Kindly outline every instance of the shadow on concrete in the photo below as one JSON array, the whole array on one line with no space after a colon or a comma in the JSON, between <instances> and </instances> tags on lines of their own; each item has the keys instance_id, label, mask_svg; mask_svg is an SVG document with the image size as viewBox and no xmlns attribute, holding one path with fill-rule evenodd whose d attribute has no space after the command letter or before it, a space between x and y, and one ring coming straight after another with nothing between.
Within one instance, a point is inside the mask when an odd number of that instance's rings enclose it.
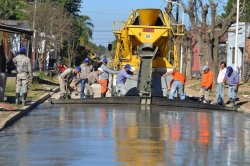
<instances>
[{"instance_id":1,"label":"shadow on concrete","mask_svg":"<svg viewBox=\"0 0 250 166\"><path fill-rule=\"evenodd\" d=\"M245 104L249 102L247 101L243 101L245 102L240 102L236 104L240 106Z\"/></svg>"}]
</instances>

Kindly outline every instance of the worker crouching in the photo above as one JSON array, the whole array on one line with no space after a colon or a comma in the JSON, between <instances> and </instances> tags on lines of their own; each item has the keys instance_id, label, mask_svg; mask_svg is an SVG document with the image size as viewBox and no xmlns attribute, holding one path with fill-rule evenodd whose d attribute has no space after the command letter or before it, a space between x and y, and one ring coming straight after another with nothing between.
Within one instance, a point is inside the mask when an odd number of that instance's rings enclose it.
<instances>
[{"instance_id":1,"label":"worker crouching","mask_svg":"<svg viewBox=\"0 0 250 166\"><path fill-rule=\"evenodd\" d=\"M201 84L201 88L199 94L199 101L202 101L204 103L210 103L211 99L210 101L210 96L212 88L213 80L213 75L212 71L210 71L208 66L206 64L203 68L203 73L204 71ZM204 95L205 93L205 97Z\"/></svg>"},{"instance_id":2,"label":"worker crouching","mask_svg":"<svg viewBox=\"0 0 250 166\"><path fill-rule=\"evenodd\" d=\"M94 91L91 85L95 83L95 82L99 82L98 76L102 74L103 73L103 69L102 68L98 68L98 70L96 71L90 72L87 77L85 86L87 90L87 93L90 95L87 97L92 98L94 97Z\"/></svg>"},{"instance_id":3,"label":"worker crouching","mask_svg":"<svg viewBox=\"0 0 250 166\"><path fill-rule=\"evenodd\" d=\"M27 96L28 86L29 80L32 80L33 76L32 71L30 59L26 55L26 50L23 46L21 49L20 47L19 53L14 59L13 57L13 61L16 67L16 73L17 71L16 80L16 104L19 104L19 99L22 93L22 105L26 105L26 100Z\"/></svg>"},{"instance_id":4,"label":"worker crouching","mask_svg":"<svg viewBox=\"0 0 250 166\"><path fill-rule=\"evenodd\" d=\"M184 87L186 79L185 79L184 75L183 75L178 71L174 69L173 71L167 72L163 75L163 77L167 77L168 75L172 75L173 77L172 81L171 82L171 87L169 95L169 99L171 100L175 98L174 97L177 91L179 93L180 97L181 100L185 100Z\"/></svg>"},{"instance_id":5,"label":"worker crouching","mask_svg":"<svg viewBox=\"0 0 250 166\"><path fill-rule=\"evenodd\" d=\"M116 78L116 92L118 96L125 96L125 95L127 92L127 90L125 86L125 83L127 79L133 80L137 80L136 79L132 77L131 66L128 64L127 63L124 67L119 73Z\"/></svg>"},{"instance_id":6,"label":"worker crouching","mask_svg":"<svg viewBox=\"0 0 250 166\"><path fill-rule=\"evenodd\" d=\"M74 69L70 68L68 68L61 74L60 75L58 78L59 83L60 87L60 99L70 98L70 85L75 77L77 76L77 73L81 72L81 68L80 66L76 66ZM73 88L76 89L76 86L74 82L73 84Z\"/></svg>"}]
</instances>

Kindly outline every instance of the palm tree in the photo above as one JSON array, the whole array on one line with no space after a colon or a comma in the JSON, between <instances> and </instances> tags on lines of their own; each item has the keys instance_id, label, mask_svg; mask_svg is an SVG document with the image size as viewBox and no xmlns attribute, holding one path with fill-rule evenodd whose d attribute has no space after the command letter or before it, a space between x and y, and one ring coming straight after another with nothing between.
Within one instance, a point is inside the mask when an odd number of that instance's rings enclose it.
<instances>
[{"instance_id":1,"label":"palm tree","mask_svg":"<svg viewBox=\"0 0 250 166\"><path fill-rule=\"evenodd\" d=\"M81 46L85 46L87 43L88 45L89 39L92 39L92 29L94 26L91 22L91 20L89 16L83 15L81 16L79 16L76 21L77 26L77 30L79 38L80 44Z\"/></svg>"}]
</instances>

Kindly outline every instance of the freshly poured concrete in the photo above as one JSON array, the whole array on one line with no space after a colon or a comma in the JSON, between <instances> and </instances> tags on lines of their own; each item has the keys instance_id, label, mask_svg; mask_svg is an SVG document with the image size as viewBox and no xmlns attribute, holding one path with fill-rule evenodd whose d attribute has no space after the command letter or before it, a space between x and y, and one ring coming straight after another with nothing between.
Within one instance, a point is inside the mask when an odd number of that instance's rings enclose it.
<instances>
[{"instance_id":1,"label":"freshly poured concrete","mask_svg":"<svg viewBox=\"0 0 250 166\"><path fill-rule=\"evenodd\" d=\"M195 166L226 165L250 165L250 117L239 113L231 112L191 112L194 109L179 109L163 107L151 107L151 109L138 106L122 106L118 105L114 106L62 105L49 105L43 104L31 112L28 116L23 118L14 125L6 129L0 133L0 165L4 166L55 165L101 165L105 165L109 166L114 165L172 165L170 166L185 165Z\"/></svg>"}]
</instances>

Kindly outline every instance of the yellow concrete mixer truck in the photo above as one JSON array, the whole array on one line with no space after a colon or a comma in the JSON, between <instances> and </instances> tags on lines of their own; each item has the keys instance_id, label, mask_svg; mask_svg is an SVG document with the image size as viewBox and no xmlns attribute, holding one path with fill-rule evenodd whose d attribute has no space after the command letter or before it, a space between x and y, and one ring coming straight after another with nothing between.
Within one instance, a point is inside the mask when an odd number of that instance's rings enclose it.
<instances>
[{"instance_id":1,"label":"yellow concrete mixer truck","mask_svg":"<svg viewBox=\"0 0 250 166\"><path fill-rule=\"evenodd\" d=\"M138 81L135 86L137 87L140 96L151 97L151 95L162 96L162 90L164 85L162 85L161 76L165 71L166 73L166 68L173 68L173 66L178 67L179 66L176 46L174 40L178 36L183 35L183 25L179 24L172 25L167 14L159 9L140 9L136 10L133 10L128 18L122 26L117 20L114 24L113 29L113 33L115 34L117 43L115 52L113 65L115 69L119 70L127 64L130 64L134 69L136 74L138 74Z\"/></svg>"}]
</instances>

